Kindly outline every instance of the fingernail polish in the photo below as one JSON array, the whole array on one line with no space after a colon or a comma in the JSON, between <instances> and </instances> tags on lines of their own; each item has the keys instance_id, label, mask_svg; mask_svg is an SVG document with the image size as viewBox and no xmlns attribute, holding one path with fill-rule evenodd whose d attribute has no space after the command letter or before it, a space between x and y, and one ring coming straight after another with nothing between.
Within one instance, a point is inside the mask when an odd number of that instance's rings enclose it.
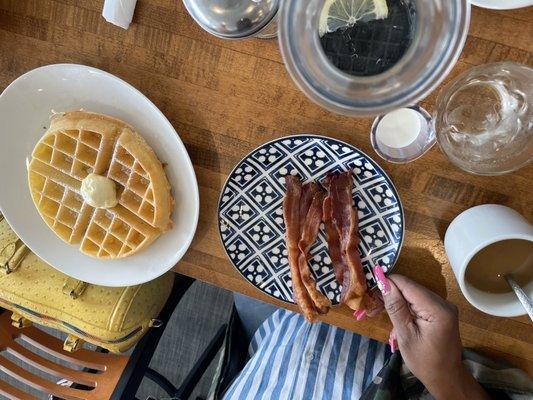
<instances>
[{"instance_id":1,"label":"fingernail polish","mask_svg":"<svg viewBox=\"0 0 533 400\"><path fill-rule=\"evenodd\" d=\"M393 331L390 335L389 338L389 345L392 353L394 353L398 348L398 346L396 336Z\"/></svg>"},{"instance_id":2,"label":"fingernail polish","mask_svg":"<svg viewBox=\"0 0 533 400\"><path fill-rule=\"evenodd\" d=\"M358 321L360 321L366 317L366 313L365 310L356 310L353 315L356 319Z\"/></svg>"},{"instance_id":3,"label":"fingernail polish","mask_svg":"<svg viewBox=\"0 0 533 400\"><path fill-rule=\"evenodd\" d=\"M395 340L393 340L389 339L389 344L391 353L394 353L397 349L397 345Z\"/></svg>"},{"instance_id":4,"label":"fingernail polish","mask_svg":"<svg viewBox=\"0 0 533 400\"><path fill-rule=\"evenodd\" d=\"M383 295L387 295L390 291L390 284L384 273L383 269L380 265L376 265L373 269L374 275L376 279L378 288L379 288Z\"/></svg>"}]
</instances>

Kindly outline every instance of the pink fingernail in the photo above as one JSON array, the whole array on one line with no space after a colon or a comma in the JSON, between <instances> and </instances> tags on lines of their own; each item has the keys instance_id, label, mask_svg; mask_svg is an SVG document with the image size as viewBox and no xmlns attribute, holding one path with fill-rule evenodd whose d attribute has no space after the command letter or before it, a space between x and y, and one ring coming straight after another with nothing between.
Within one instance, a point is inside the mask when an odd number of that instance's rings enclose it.
<instances>
[{"instance_id":1,"label":"pink fingernail","mask_svg":"<svg viewBox=\"0 0 533 400\"><path fill-rule=\"evenodd\" d=\"M394 353L398 348L397 339L395 334L394 333L392 331L389 337L389 345L392 353Z\"/></svg>"},{"instance_id":2,"label":"pink fingernail","mask_svg":"<svg viewBox=\"0 0 533 400\"><path fill-rule=\"evenodd\" d=\"M358 322L366 317L366 311L364 310L356 310L353 315L356 319Z\"/></svg>"},{"instance_id":3,"label":"pink fingernail","mask_svg":"<svg viewBox=\"0 0 533 400\"><path fill-rule=\"evenodd\" d=\"M389 282L385 275L383 270L381 266L379 265L375 265L373 269L374 275L376 279L378 288L379 288L383 295L387 295L390 291L391 287Z\"/></svg>"}]
</instances>

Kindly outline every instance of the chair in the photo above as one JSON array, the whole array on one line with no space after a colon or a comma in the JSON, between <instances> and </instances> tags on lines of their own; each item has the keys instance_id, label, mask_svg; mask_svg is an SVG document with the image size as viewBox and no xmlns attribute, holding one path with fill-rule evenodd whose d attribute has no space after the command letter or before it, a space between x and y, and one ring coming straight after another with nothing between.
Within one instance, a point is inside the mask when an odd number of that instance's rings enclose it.
<instances>
[{"instance_id":1,"label":"chair","mask_svg":"<svg viewBox=\"0 0 533 400\"><path fill-rule=\"evenodd\" d=\"M148 378L158 385L174 400L186 400L188 399L209 365L215 357L223 343L228 326L224 324L219 329L182 383L180 387L176 388L171 382L162 375L149 367L149 363L162 335L162 330L151 330L142 338L136 346L110 400L138 400L135 395L144 377ZM160 314L159 319L163 321L168 322L180 299L171 294L169 300Z\"/></svg>"},{"instance_id":2,"label":"chair","mask_svg":"<svg viewBox=\"0 0 533 400\"><path fill-rule=\"evenodd\" d=\"M72 386L63 386L41 377L0 355L0 370L17 380L26 384L43 393L67 400L117 400L121 399L130 400L135 398L135 394L145 374L148 378L166 383L164 377L149 368L150 361L173 311L194 280L190 278L176 274L172 292L158 318L162 324L161 329L151 329L138 343L130 356L108 353L101 348L94 351L83 349L70 353L63 350L63 342L56 338L34 327L19 329L12 326L9 312L3 312L0 316L0 352L6 352L22 361L24 365L33 367L52 377L74 382ZM9 399L36 400L38 399L0 379L0 393ZM36 348L46 353L49 357L42 357L27 347ZM21 341L28 345L23 347Z\"/></svg>"},{"instance_id":3,"label":"chair","mask_svg":"<svg viewBox=\"0 0 533 400\"><path fill-rule=\"evenodd\" d=\"M143 373L139 371L136 378L144 376L150 379L161 387L168 395L172 400L188 400L194 389L217 354L221 351L221 357L215 378L216 384L215 392L218 396L223 393L231 383L236 375L241 371L245 364L247 355L247 342L242 340L244 336L242 326L236 309L233 307L231 315L228 324L223 324L219 329L193 367L183 381L178 389L163 376L156 371L148 368ZM136 383L132 385L131 390L127 389L123 391L120 389L122 395L121 399L133 399L140 400L133 397L140 382ZM198 397L196 400L204 400Z\"/></svg>"},{"instance_id":4,"label":"chair","mask_svg":"<svg viewBox=\"0 0 533 400\"><path fill-rule=\"evenodd\" d=\"M40 391L65 399L71 399L100 400L109 398L128 363L128 356L108 354L82 349L74 353L69 353L63 350L63 341L56 338L34 327L19 329L12 326L9 312L4 312L0 317L0 343L2 350L9 353L20 360L52 376L70 381L75 382L77 387L70 387L62 386L36 375L4 357L0 357L0 369L12 377ZM4 381L0 381L0 393L8 398L28 400L34 397L10 385ZM56 359L62 360L68 363L69 367L50 360L41 356L19 343L16 339L20 339L27 344L44 352Z\"/></svg>"}]
</instances>

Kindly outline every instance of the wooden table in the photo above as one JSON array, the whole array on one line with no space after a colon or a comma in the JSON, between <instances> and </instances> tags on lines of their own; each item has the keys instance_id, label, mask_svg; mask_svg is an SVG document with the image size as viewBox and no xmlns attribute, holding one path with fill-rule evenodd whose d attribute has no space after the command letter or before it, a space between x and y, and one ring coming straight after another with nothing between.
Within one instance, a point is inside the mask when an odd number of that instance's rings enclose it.
<instances>
[{"instance_id":1,"label":"wooden table","mask_svg":"<svg viewBox=\"0 0 533 400\"><path fill-rule=\"evenodd\" d=\"M190 250L174 270L228 290L237 291L282 306L288 306L264 295L244 280L228 261L219 240L217 228L217 204L220 190L230 170L244 155L263 142L285 135L304 132L328 135L348 142L373 155L368 136L371 120L348 118L330 113L311 103L295 86L286 72L275 40L224 41L205 33L190 19L180 0L139 0L133 25L126 31L106 23L101 16L103 0L0 0L0 90L24 72L45 64L68 62L87 64L109 71L134 85L149 97L166 115L180 134L194 163L200 187L201 213L197 234ZM533 166L503 177L480 177L467 174L455 168L435 149L416 162L403 166L381 163L398 188L406 211L406 236L405 245L395 271L409 276L455 303L460 309L461 330L464 344L493 355L502 357L533 373L533 338L531 325L526 318L505 319L488 316L471 307L461 294L445 255L442 240L448 224L458 213L477 204L496 203L512 207L533 221L532 179ZM525 10L498 12L474 8L470 35L462 56L448 79L475 65L502 60L513 60L533 66L533 7ZM373 320L355 322L346 308L338 308L331 311L323 320L383 341L387 339L391 326L385 314ZM433 108L435 97L435 92L422 103L429 111Z\"/></svg>"}]
</instances>

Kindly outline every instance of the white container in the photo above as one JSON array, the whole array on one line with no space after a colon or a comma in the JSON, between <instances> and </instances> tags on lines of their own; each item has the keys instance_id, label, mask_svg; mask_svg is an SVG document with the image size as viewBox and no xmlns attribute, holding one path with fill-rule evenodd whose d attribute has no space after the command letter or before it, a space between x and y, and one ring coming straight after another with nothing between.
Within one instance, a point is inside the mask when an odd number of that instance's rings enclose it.
<instances>
[{"instance_id":1,"label":"white container","mask_svg":"<svg viewBox=\"0 0 533 400\"><path fill-rule=\"evenodd\" d=\"M135 8L137 0L105 0L102 14L104 18L107 22L111 23L124 29L128 29L130 24L132 21Z\"/></svg>"},{"instance_id":2,"label":"white container","mask_svg":"<svg viewBox=\"0 0 533 400\"><path fill-rule=\"evenodd\" d=\"M462 292L466 299L475 307L484 312L495 316L510 317L525 315L526 313L513 291L501 294L488 293L477 289L465 281L465 272L468 265L474 255L487 246L500 241L512 239L520 239L533 241L533 227L526 219L513 209L499 205L488 204L474 207L463 212L452 221L446 233L444 242L447 255ZM527 286L523 288L530 298L533 297L533 282L529 282Z\"/></svg>"},{"instance_id":3,"label":"white container","mask_svg":"<svg viewBox=\"0 0 533 400\"><path fill-rule=\"evenodd\" d=\"M412 106L396 110L376 118L372 126L370 136L371 143L373 148L380 157L387 161L394 163L406 163L414 161L429 151L436 141L436 139L431 117L427 111L418 106Z\"/></svg>"}]
</instances>

